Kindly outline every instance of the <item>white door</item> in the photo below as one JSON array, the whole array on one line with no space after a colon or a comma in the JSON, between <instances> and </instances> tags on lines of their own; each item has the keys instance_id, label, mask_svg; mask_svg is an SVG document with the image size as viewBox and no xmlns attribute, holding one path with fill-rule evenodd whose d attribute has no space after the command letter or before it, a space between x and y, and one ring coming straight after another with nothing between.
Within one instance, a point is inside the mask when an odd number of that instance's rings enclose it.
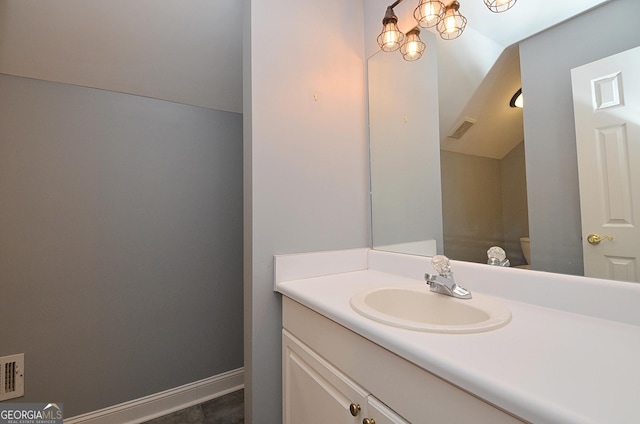
<instances>
[{"instance_id":1,"label":"white door","mask_svg":"<svg viewBox=\"0 0 640 424\"><path fill-rule=\"evenodd\" d=\"M576 68L572 70L572 80L578 163L585 276L626 281L640 282L638 259L640 255L640 138L640 47Z\"/></svg>"}]
</instances>

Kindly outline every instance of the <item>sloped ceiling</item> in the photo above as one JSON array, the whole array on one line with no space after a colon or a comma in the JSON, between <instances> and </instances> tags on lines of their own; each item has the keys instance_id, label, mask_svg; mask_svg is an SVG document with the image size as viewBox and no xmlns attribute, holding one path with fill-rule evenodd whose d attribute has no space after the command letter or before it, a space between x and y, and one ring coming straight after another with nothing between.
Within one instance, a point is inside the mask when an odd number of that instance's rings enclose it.
<instances>
[{"instance_id":1,"label":"sloped ceiling","mask_svg":"<svg viewBox=\"0 0 640 424\"><path fill-rule=\"evenodd\" d=\"M509 107L509 102L513 95L521 86L518 43L523 40L610 0L565 0L560 2L544 3L538 1L520 0L507 12L497 14L490 12L481 0L462 0L460 10L468 19L469 34L464 33L459 40L447 41L439 40L439 57L444 55L440 70L440 132L442 149L472 155L501 159L524 139L523 122L523 110ZM447 137L464 117L476 119L474 126L460 139ZM479 83L456 86L459 81L464 79L463 69L467 72L471 69L477 69L476 78L481 77ZM483 72L480 66L467 66L479 61L477 57L494 58L492 65ZM455 43L469 37L460 48L470 43L470 48L465 48L465 55L453 56L458 48ZM496 50L480 46L487 43L484 37L494 42L500 52L496 57ZM526 92L524 95L526 108Z\"/></svg>"},{"instance_id":2,"label":"sloped ceiling","mask_svg":"<svg viewBox=\"0 0 640 424\"><path fill-rule=\"evenodd\" d=\"M441 147L446 150L472 155L497 159L501 159L524 139L523 118L523 110L519 108L513 108L509 106L509 101L521 86L519 52L517 44L509 47L503 51L480 84L472 97L467 102L462 113L463 117L471 117L477 122L459 139L448 137L453 128L441 134Z\"/></svg>"},{"instance_id":3,"label":"sloped ceiling","mask_svg":"<svg viewBox=\"0 0 640 424\"><path fill-rule=\"evenodd\" d=\"M5 0L0 3L0 73L128 93L209 108L242 113L242 1L179 0Z\"/></svg>"},{"instance_id":4,"label":"sloped ceiling","mask_svg":"<svg viewBox=\"0 0 640 424\"><path fill-rule=\"evenodd\" d=\"M242 112L242 2L237 0L4 0L0 4L0 73L34 78L128 93L209 108L237 112ZM481 0L461 0L461 12L470 20L462 38L452 41L438 41L439 66L440 128L442 148L465 151L465 146L479 146L490 141L482 127L494 128L498 123L486 114L482 118L474 111L478 104L505 103L504 97L470 100L480 92L489 92L497 96L499 90L480 88L485 80L497 82L498 78L488 75L493 71L507 78L505 69L495 66L498 59L504 68L512 62L501 56L505 48L529 36L609 0L566 0L548 3L532 0L521 0L505 14L491 14ZM365 0L365 53L368 58L375 49L375 38L380 29L380 21L391 0ZM463 138L465 144L452 142L446 136L465 115L478 121ZM409 30L414 24L412 13L419 0L406 0L396 8L402 30ZM501 148L479 149L490 156ZM516 91L517 82L508 91ZM504 116L499 116L500 124L504 124Z\"/></svg>"},{"instance_id":5,"label":"sloped ceiling","mask_svg":"<svg viewBox=\"0 0 640 424\"><path fill-rule=\"evenodd\" d=\"M513 8L501 14L494 14L487 9L482 0L459 0L461 13L468 19L467 27L460 38L449 41L438 39L436 45L426 47L437 49L438 58L439 111L441 147L446 150L500 159L524 138L522 127L522 111L510 108L508 104L512 96L520 86L520 73L517 43L550 27L558 24L590 9L612 0L568 0L549 2L534 0L518 0ZM393 2L382 0L365 0L365 23L366 53L369 58L377 49L375 39L381 28L381 22L385 9ZM394 9L399 19L399 28L405 32L416 25L413 12L419 0L405 0ZM466 116L477 121L472 128L459 140L447 137ZM444 4L449 4L454 0L444 0Z\"/></svg>"}]
</instances>

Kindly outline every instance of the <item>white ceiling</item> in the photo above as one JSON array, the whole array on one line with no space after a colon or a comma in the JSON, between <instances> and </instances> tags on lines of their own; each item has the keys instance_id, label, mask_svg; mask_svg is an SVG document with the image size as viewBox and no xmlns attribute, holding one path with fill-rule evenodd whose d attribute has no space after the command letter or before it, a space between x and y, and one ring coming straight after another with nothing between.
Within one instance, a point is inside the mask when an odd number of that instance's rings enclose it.
<instances>
[{"instance_id":1,"label":"white ceiling","mask_svg":"<svg viewBox=\"0 0 640 424\"><path fill-rule=\"evenodd\" d=\"M518 0L512 8L502 13L493 13L489 11L482 0L458 0L461 5L460 10L468 19L468 26L488 37L505 47L513 44L597 6L611 0L572 0L550 1L546 2L541 0ZM453 0L449 0L444 3L450 4Z\"/></svg>"},{"instance_id":2,"label":"white ceiling","mask_svg":"<svg viewBox=\"0 0 640 424\"><path fill-rule=\"evenodd\" d=\"M441 147L446 150L472 155L500 159L506 155L524 139L523 119L523 110L519 108L513 108L509 106L509 102L521 85L520 76L519 50L516 44L504 50L471 97L464 106L461 116L473 118L476 122L461 139L447 137L458 123L441 125Z\"/></svg>"}]
</instances>

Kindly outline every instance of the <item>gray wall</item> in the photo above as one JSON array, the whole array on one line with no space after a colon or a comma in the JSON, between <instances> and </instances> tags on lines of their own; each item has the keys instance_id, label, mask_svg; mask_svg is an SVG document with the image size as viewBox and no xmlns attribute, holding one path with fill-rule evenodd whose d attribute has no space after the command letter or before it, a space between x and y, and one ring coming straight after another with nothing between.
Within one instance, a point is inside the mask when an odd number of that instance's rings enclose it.
<instances>
[{"instance_id":1,"label":"gray wall","mask_svg":"<svg viewBox=\"0 0 640 424\"><path fill-rule=\"evenodd\" d=\"M127 401L242 367L242 191L241 115L100 90L0 75L0 282L2 305L0 312L1 355L25 352L26 370L26 396L19 401L64 401L66 416L72 416Z\"/></svg>"},{"instance_id":2,"label":"gray wall","mask_svg":"<svg viewBox=\"0 0 640 424\"><path fill-rule=\"evenodd\" d=\"M502 246L504 241L502 207L502 186L499 160L477 156L467 155L441 150L444 241L444 255L459 260L475 262L486 262L486 250L492 246L497 245Z\"/></svg>"},{"instance_id":3,"label":"gray wall","mask_svg":"<svg viewBox=\"0 0 640 424\"><path fill-rule=\"evenodd\" d=\"M637 19L640 14L640 3L636 0L615 0L607 4L522 42L520 46L522 85L526 100L523 117L526 143L527 180L532 264L534 269L583 275L583 267L575 134L570 69L640 45L640 33L637 29Z\"/></svg>"},{"instance_id":4,"label":"gray wall","mask_svg":"<svg viewBox=\"0 0 640 424\"><path fill-rule=\"evenodd\" d=\"M460 260L484 263L487 259L486 252L491 246L499 246L504 248L513 267L525 263L520 245L519 238L528 234L526 187L524 161L524 147L522 142L500 160L441 150L444 236L444 249L447 256Z\"/></svg>"},{"instance_id":5,"label":"gray wall","mask_svg":"<svg viewBox=\"0 0 640 424\"><path fill-rule=\"evenodd\" d=\"M527 191L525 160L525 150L524 143L520 143L515 147L504 157L500 161L502 187L504 234L504 249L506 250L512 266L527 264L520 244L520 238L529 235Z\"/></svg>"},{"instance_id":6,"label":"gray wall","mask_svg":"<svg viewBox=\"0 0 640 424\"><path fill-rule=\"evenodd\" d=\"M442 253L443 243L442 217L441 212L442 206L440 190L416 190L416 187L437 187L440 179L440 161L437 78L424 78L424 75L437 75L437 56L435 48L428 48L421 59L410 63L404 60L400 54L388 54L380 51L367 60L369 135L373 246L435 239L437 248ZM435 46L436 35L425 31L421 39L429 46Z\"/></svg>"},{"instance_id":7,"label":"gray wall","mask_svg":"<svg viewBox=\"0 0 640 424\"><path fill-rule=\"evenodd\" d=\"M365 98L363 40L363 0L301 0L293 2L245 1L244 90L245 150L245 415L247 422L258 424L280 423L282 418L281 373L281 300L273 286L273 254L365 247L369 244L367 172L367 158L365 142Z\"/></svg>"}]
</instances>

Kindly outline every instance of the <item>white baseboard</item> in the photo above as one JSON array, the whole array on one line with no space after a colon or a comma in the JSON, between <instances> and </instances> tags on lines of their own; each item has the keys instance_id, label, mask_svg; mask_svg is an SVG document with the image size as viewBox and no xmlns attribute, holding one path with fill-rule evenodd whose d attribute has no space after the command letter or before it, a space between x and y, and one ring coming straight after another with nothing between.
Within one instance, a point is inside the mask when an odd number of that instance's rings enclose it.
<instances>
[{"instance_id":1,"label":"white baseboard","mask_svg":"<svg viewBox=\"0 0 640 424\"><path fill-rule=\"evenodd\" d=\"M73 417L64 420L64 424L137 424L216 398L240 389L244 388L244 368L231 371L148 396L99 410Z\"/></svg>"}]
</instances>

